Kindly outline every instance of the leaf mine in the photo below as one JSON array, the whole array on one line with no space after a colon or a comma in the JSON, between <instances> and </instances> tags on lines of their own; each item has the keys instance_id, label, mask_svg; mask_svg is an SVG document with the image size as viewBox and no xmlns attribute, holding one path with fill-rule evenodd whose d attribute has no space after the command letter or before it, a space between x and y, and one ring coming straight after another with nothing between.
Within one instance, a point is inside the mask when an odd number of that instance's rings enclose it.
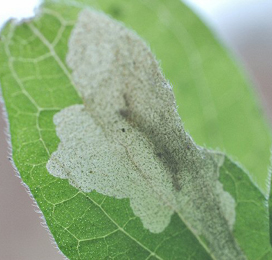
<instances>
[{"instance_id":1,"label":"leaf mine","mask_svg":"<svg viewBox=\"0 0 272 260\"><path fill-rule=\"evenodd\" d=\"M70 37L67 63L71 70L74 83L83 100L84 105L75 105L64 109L55 115L54 121L60 144L47 163L47 169L52 175L69 180L70 184L85 192L97 191L102 194L119 198L129 198L131 207L135 215L140 218L145 228L154 233L162 232L171 221L171 217L175 211L188 227L216 259L246 259L233 237L232 230L235 220L235 203L230 194L224 191L222 185L218 180L220 167L224 161L224 155L209 151L196 145L188 134L184 131L181 120L177 112L175 100L171 86L163 76L157 61L142 39L119 23L101 13L90 10L83 10L80 15Z\"/></svg>"}]
</instances>

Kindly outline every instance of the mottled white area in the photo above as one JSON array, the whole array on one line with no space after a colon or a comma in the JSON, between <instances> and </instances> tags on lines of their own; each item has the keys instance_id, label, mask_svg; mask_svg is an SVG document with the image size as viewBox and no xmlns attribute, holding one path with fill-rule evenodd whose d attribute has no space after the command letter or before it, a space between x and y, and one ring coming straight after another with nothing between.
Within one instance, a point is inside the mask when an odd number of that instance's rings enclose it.
<instances>
[{"instance_id":1,"label":"mottled white area","mask_svg":"<svg viewBox=\"0 0 272 260\"><path fill-rule=\"evenodd\" d=\"M143 220L145 226L153 232L160 232L169 224L171 215L173 214L175 201L171 179L162 168L161 161L157 160L153 150L148 144L148 140L141 138L141 135L135 131L135 135L139 135L139 140L136 145L137 153L133 152L133 158L129 156L130 150L117 141L107 138L101 126L97 125L90 115L85 109L83 105L74 105L63 110L54 117L54 122L57 126L57 133L61 140L58 150L59 152L54 153L48 165L49 171L54 175L63 178L68 178L71 184L84 191L88 192L95 190L106 195L118 198L130 198L131 205L135 214ZM139 161L141 166L146 163L145 167L137 168ZM124 139L130 135L122 132ZM165 195L165 190L170 191Z\"/></svg>"},{"instance_id":2,"label":"mottled white area","mask_svg":"<svg viewBox=\"0 0 272 260\"><path fill-rule=\"evenodd\" d=\"M178 114L171 86L164 78L156 61L150 50L140 38L121 24L100 13L85 9L80 15L70 38L67 59L76 87L84 100L84 105L75 105L67 108L55 115L54 120L60 141L58 150L53 153L47 165L48 171L55 176L68 179L72 185L85 192L94 190L105 195L120 198L129 198L131 206L136 216L140 217L144 227L155 233L162 232L168 225L175 211L195 235L204 237L211 253L218 259L246 259L232 236L232 228L235 221L235 203L232 197L223 190L223 185L218 181L219 167L224 163L224 156L198 147L185 132Z\"/></svg>"}]
</instances>

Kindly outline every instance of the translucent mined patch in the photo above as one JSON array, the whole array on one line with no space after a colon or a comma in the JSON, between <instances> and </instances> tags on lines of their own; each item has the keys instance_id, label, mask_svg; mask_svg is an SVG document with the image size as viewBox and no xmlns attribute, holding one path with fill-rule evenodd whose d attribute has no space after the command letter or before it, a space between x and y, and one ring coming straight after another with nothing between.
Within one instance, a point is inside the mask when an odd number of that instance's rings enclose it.
<instances>
[{"instance_id":1,"label":"translucent mined patch","mask_svg":"<svg viewBox=\"0 0 272 260\"><path fill-rule=\"evenodd\" d=\"M224 156L198 147L185 132L178 114L172 89L169 83L164 79L157 62L149 49L139 37L119 23L98 12L85 10L80 15L71 35L67 62L72 71L72 75L75 85L83 99L85 105L75 105L67 108L55 115L54 120L60 143L57 151L53 153L47 165L48 171L54 176L69 179L70 184L85 192L94 190L105 195L120 198L129 198L134 214L140 218L145 228L155 233L162 232L169 223L172 215L175 211L187 226L195 235L204 237L209 249L216 259L246 259L232 236L232 228L235 221L235 203L232 197L224 190L218 179L219 168L224 160Z\"/></svg>"},{"instance_id":2,"label":"translucent mined patch","mask_svg":"<svg viewBox=\"0 0 272 260\"><path fill-rule=\"evenodd\" d=\"M170 223L170 218L174 211L175 199L171 179L163 169L161 161L157 159L153 149L148 144L148 140L145 138L136 137L141 134L132 129L130 130L136 134L127 134L120 129L120 133L129 141L133 142L134 137L137 140L136 154L134 150L130 157L129 154L131 148L114 140L107 138L101 126L97 125L89 113L85 109L83 105L74 105L63 110L54 117L54 121L57 126L57 133L61 141L57 152L53 154L47 166L49 172L58 177L64 178L68 178L71 184L80 189L87 192L94 190L100 193L118 198L130 198L130 202L134 213L142 219L144 226L154 232L160 232ZM125 131L129 131L128 126ZM141 170L137 169L141 166Z\"/></svg>"}]
</instances>

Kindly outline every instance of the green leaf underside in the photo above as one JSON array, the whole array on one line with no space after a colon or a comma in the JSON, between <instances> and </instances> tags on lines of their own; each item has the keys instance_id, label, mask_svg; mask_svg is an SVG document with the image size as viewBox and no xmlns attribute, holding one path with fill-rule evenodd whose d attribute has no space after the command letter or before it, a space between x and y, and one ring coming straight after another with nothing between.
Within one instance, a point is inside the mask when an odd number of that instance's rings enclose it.
<instances>
[{"instance_id":1,"label":"green leaf underside","mask_svg":"<svg viewBox=\"0 0 272 260\"><path fill-rule=\"evenodd\" d=\"M46 8L40 17L17 26L10 22L2 32L3 41L0 46L0 79L9 119L14 160L23 180L29 187L44 215L48 225L59 247L69 259L212 259L205 249L176 215L173 216L170 224L163 233L153 234L143 228L140 220L134 216L127 199L119 200L101 195L95 192L85 194L75 189L65 180L60 180L48 174L45 166L52 152L56 150L59 142L52 119L55 113L68 106L82 103L71 83L70 73L65 64L67 49L67 41L80 9L69 5L63 8L63 4L53 4L45 3ZM169 1L166 7L162 1L151 1L150 5L143 1L138 3L127 1L120 5L120 1L113 4L109 1L89 2L93 6L102 9L127 23L148 40L158 57L162 59L164 71L175 87L177 101L184 116L185 125L189 128L193 121L204 120L201 116L196 117L199 104L188 97L193 92L190 81L185 69L190 64L188 60L176 67L173 51L173 58L167 53L163 54L163 42L170 49L182 49L180 56L184 55L185 49L174 47L181 44L173 30L182 24L174 25L175 19L169 24L167 12L190 28L195 25L186 25L185 20L195 23L201 32L208 33L196 18L182 20L184 16L193 15L178 1ZM220 180L224 185L224 189L234 197L237 203L236 221L234 229L235 237L249 259L271 259L269 240L266 200L257 188L253 186L245 173L227 159L221 170ZM258 172L265 163L265 148L269 138L262 120L258 125L254 117L243 114L240 122L242 127L249 124L258 128L253 130L260 139L256 144L263 152L260 161ZM197 129L191 132L199 144L204 141L210 146L221 146L215 129L211 130L205 126L204 136L200 136L202 132ZM246 107L248 102L252 106L250 112L256 111L251 101L247 101L252 99L245 86L241 95L244 99L241 101L244 113L249 113ZM237 82L241 81L241 85L246 85L232 64L228 64L237 75ZM247 142L247 146L256 151L260 151L254 145L253 135L251 132L252 142ZM156 33L148 31L147 21L155 27ZM132 13L141 13L143 18L136 20ZM232 137L227 136L221 144L225 146ZM222 52L218 45L211 41L215 46L214 51ZM252 160L256 162L256 154L246 156ZM212 118L209 127L218 125ZM180 68L184 71L184 78L180 76ZM265 176L261 179L258 183L262 186ZM230 82L225 82L229 92ZM238 140L239 147L243 146L242 141ZM255 123L246 122L242 120L253 120ZM232 89L231 95L237 96ZM207 96L207 92L202 92L203 96ZM215 71L210 80L216 75ZM236 111L240 107L234 106ZM164 42L169 38L169 43Z\"/></svg>"}]
</instances>

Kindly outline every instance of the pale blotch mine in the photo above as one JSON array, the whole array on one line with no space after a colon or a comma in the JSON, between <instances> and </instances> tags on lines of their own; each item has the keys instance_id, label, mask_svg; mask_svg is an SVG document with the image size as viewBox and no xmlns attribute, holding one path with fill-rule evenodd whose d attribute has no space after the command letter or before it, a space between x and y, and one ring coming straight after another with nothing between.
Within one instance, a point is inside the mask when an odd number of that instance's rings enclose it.
<instances>
[{"instance_id":1,"label":"pale blotch mine","mask_svg":"<svg viewBox=\"0 0 272 260\"><path fill-rule=\"evenodd\" d=\"M131 207L135 215L141 219L144 227L155 233L162 232L168 225L174 212L178 214L191 231L197 236L203 236L212 254L219 259L246 259L232 236L232 230L235 220L235 201L223 188L222 184L218 181L220 167L224 161L224 156L198 147L184 130L176 108L175 100L171 86L164 78L157 62L146 44L134 33L105 15L95 11L83 10L70 36L67 63L71 69L74 82L83 99L84 105L75 105L64 109L55 115L54 121L60 142L58 149L52 155L47 164L47 169L52 175L69 180L70 184L85 192L97 191L102 194L120 199L129 197Z\"/></svg>"}]
</instances>

